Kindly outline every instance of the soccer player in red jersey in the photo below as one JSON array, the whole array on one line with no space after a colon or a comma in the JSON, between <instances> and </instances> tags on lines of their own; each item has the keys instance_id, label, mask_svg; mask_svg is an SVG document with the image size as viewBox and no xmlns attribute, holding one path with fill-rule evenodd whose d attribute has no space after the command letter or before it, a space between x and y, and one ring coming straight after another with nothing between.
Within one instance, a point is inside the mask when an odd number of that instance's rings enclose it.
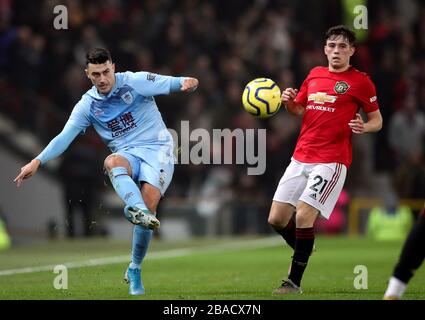
<instances>
[{"instance_id":1,"label":"soccer player in red jersey","mask_svg":"<svg viewBox=\"0 0 425 320\"><path fill-rule=\"evenodd\" d=\"M415 271L418 269L425 259L425 205L414 226L410 232L404 244L398 261L394 269L392 276L389 281L387 289L384 295L384 300L397 300L401 299L407 287L408 283L413 276Z\"/></svg>"},{"instance_id":2,"label":"soccer player in red jersey","mask_svg":"<svg viewBox=\"0 0 425 320\"><path fill-rule=\"evenodd\" d=\"M294 250L289 276L273 294L301 293L301 280L314 245L314 223L319 214L328 219L341 192L346 176L346 172L352 161L352 135L379 131L382 126L382 118L378 104L374 85L368 76L350 65L350 59L355 51L355 33L343 25L330 28L326 33L324 51L328 61L328 67L316 67L312 69L299 90L288 87L282 94L282 102L289 113L303 117L301 130L292 159L278 185L269 214L268 222ZM365 123L359 113L362 108L368 120Z\"/></svg>"}]
</instances>

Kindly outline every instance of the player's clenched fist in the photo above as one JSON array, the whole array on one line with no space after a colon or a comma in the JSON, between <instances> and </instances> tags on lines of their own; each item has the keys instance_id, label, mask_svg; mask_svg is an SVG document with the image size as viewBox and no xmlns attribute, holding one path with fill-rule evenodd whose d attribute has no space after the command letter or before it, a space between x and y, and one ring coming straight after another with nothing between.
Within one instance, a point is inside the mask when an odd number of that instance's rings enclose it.
<instances>
[{"instance_id":1,"label":"player's clenched fist","mask_svg":"<svg viewBox=\"0 0 425 320\"><path fill-rule=\"evenodd\" d=\"M281 98L282 102L282 103L286 105L287 102L292 102L295 98L298 92L298 89L288 88L282 92Z\"/></svg>"},{"instance_id":2,"label":"player's clenched fist","mask_svg":"<svg viewBox=\"0 0 425 320\"><path fill-rule=\"evenodd\" d=\"M186 78L183 82L181 89L181 91L187 92L191 92L195 90L198 86L199 82L196 78Z\"/></svg>"},{"instance_id":3,"label":"player's clenched fist","mask_svg":"<svg viewBox=\"0 0 425 320\"><path fill-rule=\"evenodd\" d=\"M360 114L358 113L356 113L356 118L351 120L350 119L349 126L352 130L352 132L357 134L361 134L365 132L365 124Z\"/></svg>"},{"instance_id":4,"label":"player's clenched fist","mask_svg":"<svg viewBox=\"0 0 425 320\"><path fill-rule=\"evenodd\" d=\"M298 89L288 88L282 92L281 99L282 103L285 107L288 112L292 114L297 116L301 116L305 113L305 109L301 104L297 104L295 101L298 91Z\"/></svg>"}]
</instances>

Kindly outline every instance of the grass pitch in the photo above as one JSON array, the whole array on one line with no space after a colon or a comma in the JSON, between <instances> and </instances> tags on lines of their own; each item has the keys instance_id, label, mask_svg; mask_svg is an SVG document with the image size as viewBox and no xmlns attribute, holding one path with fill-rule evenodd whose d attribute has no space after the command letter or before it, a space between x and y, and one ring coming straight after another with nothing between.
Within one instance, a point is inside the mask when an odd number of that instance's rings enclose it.
<instances>
[{"instance_id":1,"label":"grass pitch","mask_svg":"<svg viewBox=\"0 0 425 320\"><path fill-rule=\"evenodd\" d=\"M62 241L41 245L16 247L4 252L0 252L0 300L31 299L41 300L48 299L70 299L191 300L365 300L382 299L389 278L401 250L402 242L378 242L364 238L332 237L316 237L316 252L312 255L302 283L304 295L272 296L271 292L280 284L280 280L286 277L292 253L289 247L282 245L283 241L279 237L263 238L239 238L200 239L182 242L165 242L155 238L144 263L142 275L146 292L144 296L133 297L128 295L128 288L122 279L128 263L130 246L130 242L115 242L105 239ZM404 296L405 300L425 299L425 267L422 267L414 276ZM68 289L56 290L53 284L58 274L53 272L53 267L58 264L68 265ZM367 289L355 289L354 285L355 279L359 274L353 271L358 264L367 267Z\"/></svg>"}]
</instances>

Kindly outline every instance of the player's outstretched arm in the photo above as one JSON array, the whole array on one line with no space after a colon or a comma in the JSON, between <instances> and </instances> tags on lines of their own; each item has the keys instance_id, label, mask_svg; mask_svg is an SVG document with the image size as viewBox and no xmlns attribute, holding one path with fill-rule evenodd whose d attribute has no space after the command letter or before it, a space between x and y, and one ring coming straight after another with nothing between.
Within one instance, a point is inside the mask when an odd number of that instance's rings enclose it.
<instances>
[{"instance_id":1,"label":"player's outstretched arm","mask_svg":"<svg viewBox=\"0 0 425 320\"><path fill-rule=\"evenodd\" d=\"M301 116L305 113L305 109L302 105L295 102L295 99L297 95L298 91L297 89L289 88L288 88L283 91L281 96L281 100L287 111L292 114L297 116Z\"/></svg>"},{"instance_id":2,"label":"player's outstretched arm","mask_svg":"<svg viewBox=\"0 0 425 320\"><path fill-rule=\"evenodd\" d=\"M55 158L64 152L80 132L82 130L78 128L68 123L67 123L61 133L57 135L37 157L23 167L22 166L20 174L13 180L19 188L25 179L27 179L34 175L37 171L40 165L50 160Z\"/></svg>"},{"instance_id":3,"label":"player's outstretched arm","mask_svg":"<svg viewBox=\"0 0 425 320\"><path fill-rule=\"evenodd\" d=\"M138 72L127 72L127 78L128 84L136 90L140 94L147 97L154 96L163 95L167 95L171 93L182 92L192 92L198 87L199 83L198 79L191 77L177 77L173 76L150 73L145 71L140 71Z\"/></svg>"}]
</instances>

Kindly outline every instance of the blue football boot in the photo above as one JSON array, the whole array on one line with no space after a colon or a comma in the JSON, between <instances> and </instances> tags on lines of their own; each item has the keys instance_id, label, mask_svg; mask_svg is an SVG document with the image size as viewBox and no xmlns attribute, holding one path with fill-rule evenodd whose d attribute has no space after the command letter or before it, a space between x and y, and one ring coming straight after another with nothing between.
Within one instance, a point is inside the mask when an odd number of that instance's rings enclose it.
<instances>
[{"instance_id":1,"label":"blue football boot","mask_svg":"<svg viewBox=\"0 0 425 320\"><path fill-rule=\"evenodd\" d=\"M127 268L124 279L129 286L129 294L132 295L141 295L145 294L145 290L141 280L141 269L135 268L136 269Z\"/></svg>"},{"instance_id":2,"label":"blue football boot","mask_svg":"<svg viewBox=\"0 0 425 320\"><path fill-rule=\"evenodd\" d=\"M157 217L148 210L145 210L138 208L134 206L126 206L124 209L124 213L127 220L136 225L139 225L146 228L153 230L157 229L160 225L160 221L156 218Z\"/></svg>"}]
</instances>

